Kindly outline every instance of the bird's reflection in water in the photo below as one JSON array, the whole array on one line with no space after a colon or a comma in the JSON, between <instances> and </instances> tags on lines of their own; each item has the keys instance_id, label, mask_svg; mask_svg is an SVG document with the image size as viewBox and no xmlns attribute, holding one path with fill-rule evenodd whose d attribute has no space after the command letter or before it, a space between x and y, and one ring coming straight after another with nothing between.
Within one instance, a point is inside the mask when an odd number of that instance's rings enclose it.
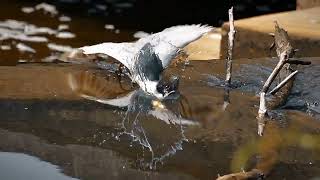
<instances>
[{"instance_id":1,"label":"bird's reflection in water","mask_svg":"<svg viewBox=\"0 0 320 180\"><path fill-rule=\"evenodd\" d=\"M187 109L185 103L182 106L183 97L178 93L170 95L168 98L162 101L158 101L155 97L148 95L141 90L133 87L129 79L124 78L119 78L117 75L104 73L92 70L94 71L85 71L68 75L68 83L71 89L84 98L115 107L118 110L125 111L122 120L119 124L120 133L114 137L121 139L122 136L127 136L131 137L133 144L137 143L143 146L143 149L147 149L149 151L144 152L144 157L138 159L138 165L141 168L146 168L155 169L158 163L163 163L166 158L172 156L178 151L183 149L183 143L188 141L184 134L184 128L188 126L198 126L199 123L182 117L179 111L180 109L184 111Z\"/></svg>"}]
</instances>

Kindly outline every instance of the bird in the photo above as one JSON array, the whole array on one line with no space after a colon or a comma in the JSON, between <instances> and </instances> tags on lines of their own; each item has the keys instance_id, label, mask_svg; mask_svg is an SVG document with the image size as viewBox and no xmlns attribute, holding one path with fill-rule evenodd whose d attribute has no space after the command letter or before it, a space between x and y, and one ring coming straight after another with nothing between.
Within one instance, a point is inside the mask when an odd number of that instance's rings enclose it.
<instances>
[{"instance_id":1,"label":"bird","mask_svg":"<svg viewBox=\"0 0 320 180\"><path fill-rule=\"evenodd\" d=\"M205 34L213 30L213 27L206 25L195 24L197 25L180 25L167 28L160 32L149 35L140 39L135 42L127 42L117 43L109 42L88 46L80 47L79 49L84 55L103 54L112 57L124 65L129 71L129 76L133 82L138 84L141 89L148 94L152 95L161 100L178 90L179 78L173 75L167 82L162 77L163 70L169 66L172 59L178 55L182 48L201 37Z\"/></svg>"}]
</instances>

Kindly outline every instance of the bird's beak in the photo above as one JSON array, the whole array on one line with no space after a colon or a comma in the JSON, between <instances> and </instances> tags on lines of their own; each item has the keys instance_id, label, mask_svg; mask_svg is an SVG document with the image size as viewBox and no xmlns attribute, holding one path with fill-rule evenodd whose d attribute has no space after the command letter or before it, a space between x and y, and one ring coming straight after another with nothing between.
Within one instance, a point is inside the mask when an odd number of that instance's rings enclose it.
<instances>
[{"instance_id":1,"label":"bird's beak","mask_svg":"<svg viewBox=\"0 0 320 180\"><path fill-rule=\"evenodd\" d=\"M152 104L154 108L156 108L165 109L165 106L161 101L157 100L152 100Z\"/></svg>"}]
</instances>

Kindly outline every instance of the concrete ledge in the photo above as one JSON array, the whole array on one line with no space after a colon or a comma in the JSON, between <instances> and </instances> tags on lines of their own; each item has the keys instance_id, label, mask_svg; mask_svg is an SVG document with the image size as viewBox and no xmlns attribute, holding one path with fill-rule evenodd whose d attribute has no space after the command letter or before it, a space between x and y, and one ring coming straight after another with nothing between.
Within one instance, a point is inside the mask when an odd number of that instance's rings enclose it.
<instances>
[{"instance_id":1,"label":"concrete ledge","mask_svg":"<svg viewBox=\"0 0 320 180\"><path fill-rule=\"evenodd\" d=\"M320 56L320 7L298 11L293 11L268 15L261 16L234 21L237 30L234 55L235 58L244 58L242 57L250 58L271 56L269 48L273 41L273 38L268 34L274 32L274 21L278 21L279 25L287 30L292 41L293 46L300 50L296 55L299 57L305 57ZM226 58L227 44L227 33L229 29L228 23L225 23L222 27L222 42L220 51L222 58Z\"/></svg>"},{"instance_id":2,"label":"concrete ledge","mask_svg":"<svg viewBox=\"0 0 320 180\"><path fill-rule=\"evenodd\" d=\"M188 58L190 60L203 60L218 59L220 58L220 54L221 34L221 29L219 28L209 33L198 40L189 44L189 45L184 48L184 49L187 53L189 55Z\"/></svg>"}]
</instances>

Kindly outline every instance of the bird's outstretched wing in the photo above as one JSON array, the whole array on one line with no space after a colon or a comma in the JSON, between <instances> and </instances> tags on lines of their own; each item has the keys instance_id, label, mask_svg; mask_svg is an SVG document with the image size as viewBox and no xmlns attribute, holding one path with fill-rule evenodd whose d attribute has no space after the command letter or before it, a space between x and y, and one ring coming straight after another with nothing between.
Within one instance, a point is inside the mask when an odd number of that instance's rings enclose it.
<instances>
[{"instance_id":1,"label":"bird's outstretched wing","mask_svg":"<svg viewBox=\"0 0 320 180\"><path fill-rule=\"evenodd\" d=\"M192 42L198 39L204 34L212 30L214 28L213 27L205 25L178 25L180 26L175 26L165 29L162 31L158 33L151 35L158 37L161 41L165 41L178 48L182 48Z\"/></svg>"},{"instance_id":2,"label":"bird's outstretched wing","mask_svg":"<svg viewBox=\"0 0 320 180\"><path fill-rule=\"evenodd\" d=\"M140 39L134 43L125 42L127 43L111 43L111 42L99 44L91 46L86 46L79 49L84 50L84 54L105 54L110 56L121 62L124 65L130 70L132 70L134 62L134 58L143 47L149 42L153 47L155 52L161 60L163 68L166 68L170 63L172 59L176 56L179 49L184 47L193 41L197 40L204 34L214 29L210 26L202 25L181 25L179 26L174 26L166 29L162 31L148 36Z\"/></svg>"},{"instance_id":3,"label":"bird's outstretched wing","mask_svg":"<svg viewBox=\"0 0 320 180\"><path fill-rule=\"evenodd\" d=\"M149 43L154 47L155 52L159 57L162 62L163 67L165 68L169 65L171 61L177 54L179 50L187 45L192 42L200 38L204 34L212 30L214 27L203 25L178 25L180 26L175 26L165 29L162 31L140 39L136 42L136 46L142 47L144 44Z\"/></svg>"},{"instance_id":4,"label":"bird's outstretched wing","mask_svg":"<svg viewBox=\"0 0 320 180\"><path fill-rule=\"evenodd\" d=\"M131 68L132 70L134 56L136 55L139 50L139 49L135 47L134 43L116 43L106 42L108 43L103 43L95 45L89 46L85 46L78 49L84 50L83 51L83 53L88 55L91 54L105 54L112 57L120 62L130 70Z\"/></svg>"}]
</instances>

